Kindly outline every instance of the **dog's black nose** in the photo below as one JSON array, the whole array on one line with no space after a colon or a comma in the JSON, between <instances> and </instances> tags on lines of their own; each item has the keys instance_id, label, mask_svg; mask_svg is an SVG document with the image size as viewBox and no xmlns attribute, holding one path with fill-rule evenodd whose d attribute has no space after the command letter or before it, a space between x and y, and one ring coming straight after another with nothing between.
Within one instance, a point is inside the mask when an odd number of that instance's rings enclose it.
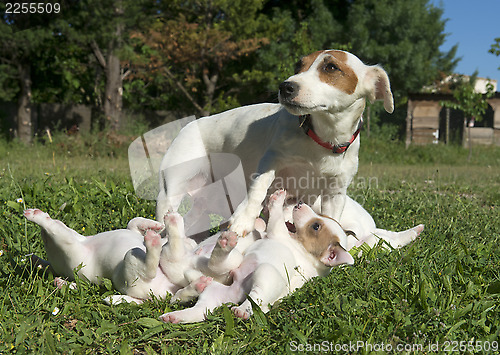
<instances>
[{"instance_id":1,"label":"dog's black nose","mask_svg":"<svg viewBox=\"0 0 500 355\"><path fill-rule=\"evenodd\" d=\"M279 95L282 101L289 101L296 97L298 94L299 90L299 86L297 83L290 81L286 81L282 83L281 83L279 87Z\"/></svg>"}]
</instances>

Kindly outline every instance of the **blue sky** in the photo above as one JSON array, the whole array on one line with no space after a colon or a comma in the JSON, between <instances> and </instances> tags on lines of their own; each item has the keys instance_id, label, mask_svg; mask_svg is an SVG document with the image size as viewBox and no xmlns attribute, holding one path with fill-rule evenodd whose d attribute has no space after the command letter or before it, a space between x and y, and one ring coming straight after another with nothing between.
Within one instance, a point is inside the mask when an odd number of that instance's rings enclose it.
<instances>
[{"instance_id":1,"label":"blue sky","mask_svg":"<svg viewBox=\"0 0 500 355\"><path fill-rule=\"evenodd\" d=\"M443 19L448 19L445 30L448 35L444 44L440 49L447 50L457 43L458 45L457 57L463 58L458 64L455 71L460 74L471 75L477 69L479 74L478 76L497 80L500 88L500 56L496 56L488 52L491 46L494 42L494 38L500 37L500 0L431 0L431 4L444 9Z\"/></svg>"}]
</instances>

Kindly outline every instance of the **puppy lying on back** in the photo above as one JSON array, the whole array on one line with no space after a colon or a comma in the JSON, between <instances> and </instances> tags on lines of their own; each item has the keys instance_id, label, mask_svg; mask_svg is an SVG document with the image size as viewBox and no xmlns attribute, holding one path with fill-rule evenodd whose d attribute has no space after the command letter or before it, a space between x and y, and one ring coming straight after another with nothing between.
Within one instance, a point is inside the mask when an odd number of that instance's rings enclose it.
<instances>
[{"instance_id":1,"label":"puppy lying on back","mask_svg":"<svg viewBox=\"0 0 500 355\"><path fill-rule=\"evenodd\" d=\"M228 272L232 277L232 284L226 285L214 281L205 288L194 307L164 314L159 318L166 322L177 323L185 323L202 321L207 313L225 303L242 304L233 308L234 315L247 320L252 313L251 298L266 312L273 303L300 287L312 277L326 275L334 265L355 263L352 256L340 246L340 238L346 238L345 233L338 223L329 218L316 215L308 205L300 204L294 208L293 217L297 227L292 239L285 223L283 209L286 193L280 189L269 198L269 218L265 237L252 243L244 249L234 249L244 238L238 238L236 233L229 231L222 233L212 255L218 255L217 260L225 262L225 266L235 264L240 266L232 270L220 266L219 273ZM229 264L226 259L232 259Z\"/></svg>"},{"instance_id":2,"label":"puppy lying on back","mask_svg":"<svg viewBox=\"0 0 500 355\"><path fill-rule=\"evenodd\" d=\"M164 224L140 217L132 219L128 224L127 229L120 229L97 234L93 236L83 236L68 227L60 221L52 219L48 214L36 209L29 209L23 212L26 218L42 227L42 236L48 260L55 274L74 280L74 269L78 270L77 275L93 283L100 284L103 278L111 279L114 287L124 295L113 296L106 301L115 303L123 301L140 303L152 295L163 298L168 294L173 294L184 286L173 283L162 269L160 264L169 262L169 252L170 246L162 241L158 232L164 229ZM194 247L191 240L187 239L184 241L190 248Z\"/></svg>"},{"instance_id":3,"label":"puppy lying on back","mask_svg":"<svg viewBox=\"0 0 500 355\"><path fill-rule=\"evenodd\" d=\"M153 295L159 298L164 298L169 294L173 294L172 300L182 299L186 300L196 297L213 278L221 282L229 281L228 272L218 273L221 267L230 269L238 267L222 254L215 252L212 257L212 252L219 236L218 234L198 245L191 239L185 237L183 219L178 213L168 213L164 218L164 224L144 218L138 217L131 220L126 229L121 229L99 233L93 236L83 236L68 227L60 221L52 219L48 214L36 209L29 209L23 212L26 218L42 227L42 236L47 256L48 263L57 275L74 280L74 271L78 269L77 276L99 285L103 278L111 279L115 289L123 294L105 298L106 303L134 302L139 304ZM165 228L169 239L162 239L158 233ZM65 281L57 278L56 282L60 287ZM250 236L244 242L251 243L255 240ZM256 229L252 236L259 238L259 233ZM218 261L219 256L225 259Z\"/></svg>"}]
</instances>

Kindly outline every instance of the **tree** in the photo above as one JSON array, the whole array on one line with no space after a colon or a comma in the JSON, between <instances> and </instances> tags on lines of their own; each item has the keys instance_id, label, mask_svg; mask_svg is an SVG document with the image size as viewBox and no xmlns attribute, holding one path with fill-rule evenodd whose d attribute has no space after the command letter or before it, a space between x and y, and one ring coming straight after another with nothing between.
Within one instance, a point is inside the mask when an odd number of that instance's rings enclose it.
<instances>
[{"instance_id":1,"label":"tree","mask_svg":"<svg viewBox=\"0 0 500 355\"><path fill-rule=\"evenodd\" d=\"M428 0L416 0L412 1L398 0L361 0L354 2L348 16L346 33L354 51L365 61L383 64L390 76L394 93L399 103L404 103L407 93L419 90L437 76L440 71L449 72L453 69L457 61L453 59L456 52L456 45L447 53L440 52L439 48L444 42L446 36L444 32L445 21L441 18L443 11L429 4Z\"/></svg>"},{"instance_id":2,"label":"tree","mask_svg":"<svg viewBox=\"0 0 500 355\"><path fill-rule=\"evenodd\" d=\"M0 83L2 88L0 92L4 99L10 100L17 96L17 130L16 135L23 143L30 143L33 137L32 106L31 108L33 94L32 73L37 68L32 66L43 54L45 49L54 45L56 39L54 26L61 10L60 3L49 1L53 8L60 10L42 14L31 12L30 6L22 7L17 14L13 11L7 12L6 4L0 4L3 15L0 22L0 46L2 50L0 54L0 64L1 68Z\"/></svg>"},{"instance_id":3,"label":"tree","mask_svg":"<svg viewBox=\"0 0 500 355\"><path fill-rule=\"evenodd\" d=\"M137 40L140 55L129 63L135 75L129 79L140 79L149 83L161 81L161 85L170 84L176 90L178 95L184 98L181 102L187 102L195 108L199 115L204 116L231 107L234 103L233 95L238 91L236 85L230 85L235 68L232 64L253 52L263 44L267 43L267 39L259 35L261 24L265 21L258 18L257 12L262 5L262 0L244 1L214 0L204 0L200 1L173 1L164 3L158 19L146 31L133 33L132 37ZM162 75L168 77L168 83L158 78Z\"/></svg>"},{"instance_id":4,"label":"tree","mask_svg":"<svg viewBox=\"0 0 500 355\"><path fill-rule=\"evenodd\" d=\"M500 37L496 38L495 39L495 43L492 44L490 49L489 52L497 56L500 56ZM500 70L500 65L498 69Z\"/></svg>"},{"instance_id":5,"label":"tree","mask_svg":"<svg viewBox=\"0 0 500 355\"><path fill-rule=\"evenodd\" d=\"M96 90L100 91L99 79L100 73L104 73L105 82L103 95L99 95L104 114L111 130L117 130L122 126L123 90L123 81L130 73L122 64L124 59L127 59L131 50L130 39L132 31L136 31L151 18L155 4L153 0L68 0L71 4L71 13L65 17L66 23L65 32L70 42L86 47L93 55L99 66L96 73ZM92 61L87 66L92 67Z\"/></svg>"},{"instance_id":6,"label":"tree","mask_svg":"<svg viewBox=\"0 0 500 355\"><path fill-rule=\"evenodd\" d=\"M270 19L265 35L269 40L269 44L261 48L251 57L252 65L243 65L243 70L235 75L238 83L246 88L245 92L250 94L245 98L241 98L245 102L252 102L264 100L277 101L278 84L293 74L295 63L303 56L317 50L332 48L349 50L349 45L340 41L343 24L334 17L335 13L330 10L323 0L300 1L277 0L268 1L261 13ZM336 9L345 9L345 0L333 0L326 2Z\"/></svg>"}]
</instances>

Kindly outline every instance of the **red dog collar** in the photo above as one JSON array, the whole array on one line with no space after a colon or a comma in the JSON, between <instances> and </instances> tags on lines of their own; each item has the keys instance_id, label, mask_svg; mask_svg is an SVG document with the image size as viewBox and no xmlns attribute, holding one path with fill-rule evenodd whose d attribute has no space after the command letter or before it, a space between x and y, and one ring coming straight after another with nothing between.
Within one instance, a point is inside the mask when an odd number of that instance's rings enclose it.
<instances>
[{"instance_id":1,"label":"red dog collar","mask_svg":"<svg viewBox=\"0 0 500 355\"><path fill-rule=\"evenodd\" d=\"M305 134L312 138L316 143L325 148L330 150L336 154L344 153L355 140L359 134L363 124L362 118L360 121L357 129L354 133L349 141L341 144L336 144L334 145L328 142L325 142L319 138L313 129L310 115L300 115L299 118L300 126L304 130Z\"/></svg>"}]
</instances>

